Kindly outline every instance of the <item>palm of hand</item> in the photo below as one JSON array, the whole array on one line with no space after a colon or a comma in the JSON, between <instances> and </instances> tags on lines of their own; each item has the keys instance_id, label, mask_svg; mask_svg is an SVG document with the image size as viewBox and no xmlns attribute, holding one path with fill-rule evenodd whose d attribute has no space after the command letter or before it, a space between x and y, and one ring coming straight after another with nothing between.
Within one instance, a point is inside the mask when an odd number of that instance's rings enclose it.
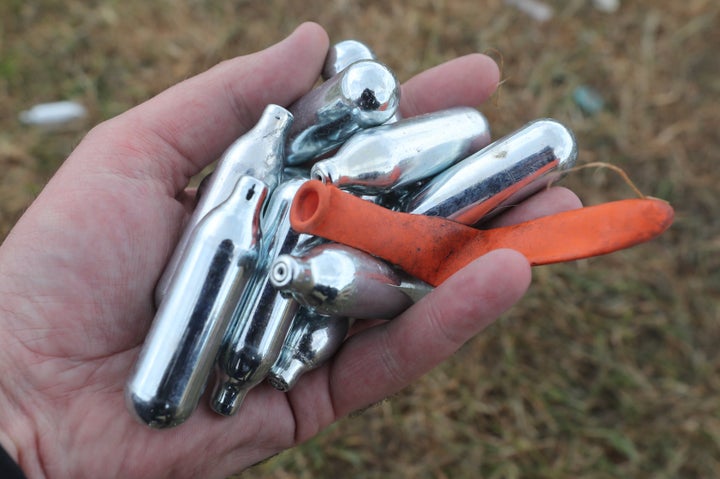
<instances>
[{"instance_id":1,"label":"palm of hand","mask_svg":"<svg viewBox=\"0 0 720 479\"><path fill-rule=\"evenodd\" d=\"M155 431L134 421L124 408L123 387L154 314L152 291L187 214L184 190L189 178L219 156L226 146L253 123L267 103L288 104L311 87L321 67L327 45L326 35L318 26L304 25L289 39L261 53L227 62L94 129L83 141L17 225L0 250L0 299L8 314L0 317L0 327L11 334L0 337L0 365L13 372L0 381L0 404L4 395L14 416L0 419L0 430L15 440L21 465L29 475L81 477L222 477L313 436L339 417L393 393L440 362L520 297L529 282L528 266L515 252L498 252L468 267L396 320L353 336L332 363L307 375L289 395L262 385L251 391L238 415L228 419L215 416L203 403L186 423L173 430ZM497 71L489 59L474 54L414 77L403 89L405 116L462 104L475 105L487 98L497 82ZM544 213L574 206L577 198L563 194L535 203L535 208ZM537 215L529 208L523 216ZM275 71L288 73L280 79Z\"/></svg>"}]
</instances>

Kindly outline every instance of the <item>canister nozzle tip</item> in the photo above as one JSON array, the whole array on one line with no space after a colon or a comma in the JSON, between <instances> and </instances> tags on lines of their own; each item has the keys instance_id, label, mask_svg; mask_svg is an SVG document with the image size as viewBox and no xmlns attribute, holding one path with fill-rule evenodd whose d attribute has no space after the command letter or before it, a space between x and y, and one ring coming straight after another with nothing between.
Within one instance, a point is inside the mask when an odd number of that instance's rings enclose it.
<instances>
[{"instance_id":1,"label":"canister nozzle tip","mask_svg":"<svg viewBox=\"0 0 720 479\"><path fill-rule=\"evenodd\" d=\"M294 274L295 266L294 259L288 255L279 255L270 268L269 278L272 285L277 289L281 289L289 285L292 281L295 275Z\"/></svg>"},{"instance_id":2,"label":"canister nozzle tip","mask_svg":"<svg viewBox=\"0 0 720 479\"><path fill-rule=\"evenodd\" d=\"M248 389L242 387L242 385L232 380L226 380L216 386L211 401L211 408L217 413L226 416L232 416L236 414L240 408L248 391Z\"/></svg>"},{"instance_id":3,"label":"canister nozzle tip","mask_svg":"<svg viewBox=\"0 0 720 479\"><path fill-rule=\"evenodd\" d=\"M296 357L292 357L279 364L274 365L267 377L268 382L276 389L283 392L288 392L295 386L303 374L313 368Z\"/></svg>"},{"instance_id":4,"label":"canister nozzle tip","mask_svg":"<svg viewBox=\"0 0 720 479\"><path fill-rule=\"evenodd\" d=\"M314 165L311 169L310 174L311 179L319 181L326 184L329 183L333 183L337 176L333 173L331 164L325 161L320 161Z\"/></svg>"}]
</instances>

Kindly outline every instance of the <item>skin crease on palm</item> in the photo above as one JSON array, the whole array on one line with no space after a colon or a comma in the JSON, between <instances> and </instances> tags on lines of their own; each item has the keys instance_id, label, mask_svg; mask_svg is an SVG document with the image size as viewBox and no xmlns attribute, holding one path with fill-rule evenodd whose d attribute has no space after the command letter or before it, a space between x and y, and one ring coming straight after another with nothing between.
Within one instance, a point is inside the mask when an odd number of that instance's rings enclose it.
<instances>
[{"instance_id":1,"label":"skin crease on palm","mask_svg":"<svg viewBox=\"0 0 720 479\"><path fill-rule=\"evenodd\" d=\"M500 249L473 262L395 320L357 330L331 362L305 376L292 392L284 394L264 384L251 391L237 417L221 418L210 411L204 400L187 423L169 430L155 431L133 419L124 405L123 387L154 314L153 289L192 205L186 189L189 179L215 160L232 141L253 125L268 102L286 106L310 89L319 75L329 42L326 32L317 24L304 23L286 40L259 53L229 60L94 128L60 168L0 247L0 428L0 443L30 477L224 477L306 440L341 417L390 396L443 361L522 297L530 281L530 268L520 253ZM459 105L478 106L492 94L500 78L496 64L488 57L473 53L418 74L403 86L401 111L406 117ZM498 226L581 206L576 196L566 189L553 188L540 193L495 221Z\"/></svg>"}]
</instances>

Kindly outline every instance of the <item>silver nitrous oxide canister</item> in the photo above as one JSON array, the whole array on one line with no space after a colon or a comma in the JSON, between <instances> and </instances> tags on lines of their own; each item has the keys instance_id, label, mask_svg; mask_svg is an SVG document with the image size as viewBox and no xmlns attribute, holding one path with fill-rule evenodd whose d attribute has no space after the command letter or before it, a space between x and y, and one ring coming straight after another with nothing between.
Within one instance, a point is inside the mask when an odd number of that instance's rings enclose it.
<instances>
[{"instance_id":1,"label":"silver nitrous oxide canister","mask_svg":"<svg viewBox=\"0 0 720 479\"><path fill-rule=\"evenodd\" d=\"M327 80L333 77L352 64L358 61L365 60L377 60L376 55L368 46L357 40L345 40L333 44L328 51L321 73L322 79Z\"/></svg>"},{"instance_id":2,"label":"silver nitrous oxide canister","mask_svg":"<svg viewBox=\"0 0 720 479\"><path fill-rule=\"evenodd\" d=\"M292 115L284 108L272 104L267 106L257 124L250 130L237 139L225 152L218 162L215 169L202 186L202 193L194 210L186 225L173 253L155 289L155 300L156 306L160 305L185 249L194 228L208 212L227 199L240 178L245 175L251 176L265 183L271 192L281 179L285 143L290 126L293 121Z\"/></svg>"},{"instance_id":3,"label":"silver nitrous oxide canister","mask_svg":"<svg viewBox=\"0 0 720 479\"><path fill-rule=\"evenodd\" d=\"M217 363L217 381L211 400L211 408L219 414L229 416L237 413L247 392L263 380L278 356L289 327L300 305L292 299L284 297L270 284L268 270L270 263L279 255L292 253L304 236L291 230L289 216L290 206L296 192L305 180L295 179L284 182L278 186L271 196L261 220L261 227L263 236L259 264L250 282L246 295L236 310L220 351Z\"/></svg>"},{"instance_id":4,"label":"silver nitrous oxide canister","mask_svg":"<svg viewBox=\"0 0 720 479\"><path fill-rule=\"evenodd\" d=\"M469 107L458 107L405 119L396 122L360 131L343 144L333 157L316 162L311 169L311 177L356 193L371 195L384 193L394 189L400 189L441 172L458 161L476 152L490 143L490 130L487 120L477 109Z\"/></svg>"},{"instance_id":5,"label":"silver nitrous oxide canister","mask_svg":"<svg viewBox=\"0 0 720 479\"><path fill-rule=\"evenodd\" d=\"M474 224L495 214L503 208L517 203L559 179L565 171L574 165L577 157L577 148L574 136L569 129L555 120L541 119L530 123L513 133L495 142L437 175L418 190L406 196L396 209L410 213L444 217L466 224Z\"/></svg>"},{"instance_id":6,"label":"silver nitrous oxide canister","mask_svg":"<svg viewBox=\"0 0 720 479\"><path fill-rule=\"evenodd\" d=\"M282 294L293 298L301 304L321 314L333 316L348 316L357 319L392 319L433 289L430 285L394 269L382 260L356 249L337 243L327 243L313 248L302 256L286 255L278 256L270 269L270 281Z\"/></svg>"},{"instance_id":7,"label":"silver nitrous oxide canister","mask_svg":"<svg viewBox=\"0 0 720 479\"><path fill-rule=\"evenodd\" d=\"M259 225L259 213L267 192L267 186L259 180L249 176L242 176L228 199L211 212L194 228L163 301L154 319L126 388L126 399L129 409L143 422L157 429L181 424L193 412L206 385L232 314L245 289L248 280L257 263L260 236Z\"/></svg>"},{"instance_id":8,"label":"silver nitrous oxide canister","mask_svg":"<svg viewBox=\"0 0 720 479\"><path fill-rule=\"evenodd\" d=\"M372 60L362 60L354 63L309 92L294 103L289 108L295 119L288 138L286 150L286 165L297 165L328 152L337 147L359 130L379 125L389 120L398 108L400 97L400 87L397 78L385 65Z\"/></svg>"},{"instance_id":9,"label":"silver nitrous oxide canister","mask_svg":"<svg viewBox=\"0 0 720 479\"><path fill-rule=\"evenodd\" d=\"M268 382L276 389L287 392L293 388L304 374L320 366L333 356L340 349L353 321L347 317L328 317L303 307L301 307L292 322L290 330L277 360L273 365L267 377Z\"/></svg>"}]
</instances>

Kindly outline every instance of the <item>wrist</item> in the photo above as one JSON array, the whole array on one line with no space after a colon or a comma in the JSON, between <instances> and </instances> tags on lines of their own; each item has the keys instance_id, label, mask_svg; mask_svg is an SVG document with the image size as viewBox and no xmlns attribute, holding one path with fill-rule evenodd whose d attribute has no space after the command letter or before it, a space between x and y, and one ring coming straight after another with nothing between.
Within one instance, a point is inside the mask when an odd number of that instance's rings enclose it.
<instances>
[{"instance_id":1,"label":"wrist","mask_svg":"<svg viewBox=\"0 0 720 479\"><path fill-rule=\"evenodd\" d=\"M36 446L36 436L29 417L14 398L16 392L7 390L13 386L8 386L7 376L0 381L0 445L4 450L7 456L15 462L28 478L44 477ZM0 370L8 371L8 363L3 360L0 354Z\"/></svg>"},{"instance_id":2,"label":"wrist","mask_svg":"<svg viewBox=\"0 0 720 479\"><path fill-rule=\"evenodd\" d=\"M21 398L28 397L23 385L17 378L21 377L23 369L22 364L27 364L19 354L13 354L21 350L12 340L12 333L4 328L3 320L0 318L0 371L4 371L0 379L0 445L5 451L7 456L17 464L28 477L40 477L44 476L40 467L38 452L35 447L36 441L35 429L27 408L22 405Z\"/></svg>"},{"instance_id":3,"label":"wrist","mask_svg":"<svg viewBox=\"0 0 720 479\"><path fill-rule=\"evenodd\" d=\"M5 478L12 479L26 479L26 477L17 464L14 459L11 458L4 449L0 447L0 470Z\"/></svg>"},{"instance_id":4,"label":"wrist","mask_svg":"<svg viewBox=\"0 0 720 479\"><path fill-rule=\"evenodd\" d=\"M34 452L29 454L25 451L30 451L28 445L32 443L32 434L24 415L19 409L7 390L6 377L0 383L0 446L4 451L6 456L19 466L18 467L24 471L35 468L30 467L31 458L37 456ZM0 366L2 370L7 371L7 362L0 360Z\"/></svg>"},{"instance_id":5,"label":"wrist","mask_svg":"<svg viewBox=\"0 0 720 479\"><path fill-rule=\"evenodd\" d=\"M29 471L36 471L40 469L31 465L38 464L36 451L32 450L33 439L34 435L30 426L30 422L24 411L22 411L15 399L17 391L12 391L13 385L9 374L5 374L0 381L0 445L8 457L14 461L30 478ZM14 370L13 363L6 361L6 350L0 346L3 351L0 355L0 370L7 372Z\"/></svg>"},{"instance_id":6,"label":"wrist","mask_svg":"<svg viewBox=\"0 0 720 479\"><path fill-rule=\"evenodd\" d=\"M0 446L11 459L16 463L18 463L18 452L17 447L10 437L6 435L3 431L0 431Z\"/></svg>"}]
</instances>

